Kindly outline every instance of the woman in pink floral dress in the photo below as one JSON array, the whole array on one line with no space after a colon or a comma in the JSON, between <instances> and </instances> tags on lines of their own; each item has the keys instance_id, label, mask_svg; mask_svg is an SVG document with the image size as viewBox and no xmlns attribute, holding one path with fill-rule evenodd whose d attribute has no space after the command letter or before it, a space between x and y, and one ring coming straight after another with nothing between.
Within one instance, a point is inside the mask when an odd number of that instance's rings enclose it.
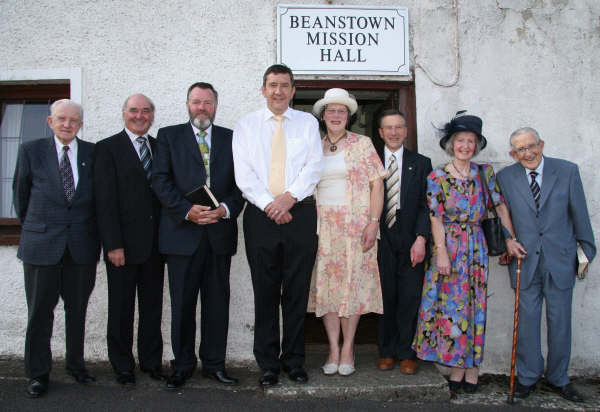
<instances>
[{"instance_id":1,"label":"woman in pink floral dress","mask_svg":"<svg viewBox=\"0 0 600 412\"><path fill-rule=\"evenodd\" d=\"M323 98L314 104L313 113L325 124L326 134L323 139L324 161L324 172L316 191L317 204L319 245L312 280L308 311L323 319L329 342L329 355L322 371L327 375L339 374L345 376L354 374L354 337L361 315L370 312L383 313L381 289L377 263L376 239L378 234L379 220L383 206L385 170L374 148L370 138L350 132L346 129L350 118L357 110L356 100L344 89L328 89ZM343 347L339 345L340 329L343 335Z\"/></svg>"}]
</instances>

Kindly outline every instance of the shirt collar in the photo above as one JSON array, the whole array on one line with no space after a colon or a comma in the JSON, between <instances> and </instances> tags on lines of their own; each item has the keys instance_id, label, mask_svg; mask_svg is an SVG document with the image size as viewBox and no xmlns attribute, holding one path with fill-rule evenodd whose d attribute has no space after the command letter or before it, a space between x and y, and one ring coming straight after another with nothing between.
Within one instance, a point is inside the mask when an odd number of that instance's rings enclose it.
<instances>
[{"instance_id":1,"label":"shirt collar","mask_svg":"<svg viewBox=\"0 0 600 412\"><path fill-rule=\"evenodd\" d=\"M269 120L276 116L269 108L265 106L264 115L264 121ZM285 117L283 118L291 119L293 109L289 106L284 113L281 116Z\"/></svg>"},{"instance_id":2,"label":"shirt collar","mask_svg":"<svg viewBox=\"0 0 600 412\"><path fill-rule=\"evenodd\" d=\"M199 133L201 129L197 128L190 120L190 124L193 130L194 136L196 137L198 133ZM211 135L212 127L212 122L211 125L206 129L203 130L208 134L204 137L208 139Z\"/></svg>"},{"instance_id":3,"label":"shirt collar","mask_svg":"<svg viewBox=\"0 0 600 412\"><path fill-rule=\"evenodd\" d=\"M138 135L132 132L126 127L124 129L126 133L132 142L132 143L136 144L137 142L137 138L140 137L140 135ZM143 137L148 138L148 134L147 133L143 135L141 135L141 137Z\"/></svg>"},{"instance_id":4,"label":"shirt collar","mask_svg":"<svg viewBox=\"0 0 600 412\"><path fill-rule=\"evenodd\" d=\"M57 152L60 153L62 152L64 144L60 141L56 135L54 137L55 145ZM72 152L77 149L77 137L76 137L67 145L69 148L71 152Z\"/></svg>"},{"instance_id":5,"label":"shirt collar","mask_svg":"<svg viewBox=\"0 0 600 412\"><path fill-rule=\"evenodd\" d=\"M403 156L404 146L402 145L396 152L392 152L387 146L384 146L384 156L386 163L387 164L391 155L394 154L396 158L396 162L402 160Z\"/></svg>"}]
</instances>

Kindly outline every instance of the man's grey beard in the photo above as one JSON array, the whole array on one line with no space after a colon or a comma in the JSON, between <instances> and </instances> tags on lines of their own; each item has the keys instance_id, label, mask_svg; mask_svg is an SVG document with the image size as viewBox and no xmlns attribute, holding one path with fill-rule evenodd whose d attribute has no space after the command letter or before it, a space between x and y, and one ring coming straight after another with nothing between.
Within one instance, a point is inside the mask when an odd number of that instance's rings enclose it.
<instances>
[{"instance_id":1,"label":"man's grey beard","mask_svg":"<svg viewBox=\"0 0 600 412\"><path fill-rule=\"evenodd\" d=\"M206 118L202 119L196 117L192 119L192 124L199 129L204 130L211 126L212 122L210 118Z\"/></svg>"}]
</instances>

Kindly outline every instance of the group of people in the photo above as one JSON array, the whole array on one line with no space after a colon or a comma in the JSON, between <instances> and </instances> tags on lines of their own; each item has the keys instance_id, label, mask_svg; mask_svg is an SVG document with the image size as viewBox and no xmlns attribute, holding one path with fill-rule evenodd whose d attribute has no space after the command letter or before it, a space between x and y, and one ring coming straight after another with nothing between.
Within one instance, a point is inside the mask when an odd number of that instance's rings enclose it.
<instances>
[{"instance_id":1,"label":"group of people","mask_svg":"<svg viewBox=\"0 0 600 412\"><path fill-rule=\"evenodd\" d=\"M154 103L141 93L128 97L123 106L124 130L93 145L76 137L83 122L83 107L67 98L53 103L48 123L55 135L21 145L13 185L15 209L23 227L18 257L23 261L28 314L25 354L28 396L37 398L47 392L52 361L50 347L54 307L62 296L66 321L66 369L78 382L86 384L96 380L85 367L83 347L86 311L102 243L108 282L107 352L119 384L134 385L133 329L136 293L138 297L138 362L140 370L174 390L183 386L196 370L196 306L201 294L200 355L203 376L231 386L238 382L225 368L229 312L229 279L231 259L237 248L237 218L244 207L243 230L255 299L254 354L261 371L260 386L277 385L282 370L292 382L306 383L304 322L307 310L322 318L329 342L329 354L322 368L323 374L348 376L354 373L354 339L361 314L379 313L377 367L384 372L398 365L402 374L416 374L419 358L451 367L450 391L475 393L484 350L489 257L481 222L490 208L495 208L505 230L507 255L522 259L517 396L527 397L543 374L567 400L584 400L567 378L571 335L571 305L578 243L590 262L596 251L581 180L576 164L543 156L544 143L533 128L520 128L510 136L511 154L516 162L496 175L491 165L471 162L486 145L480 117L459 113L443 127L440 145L452 160L434 171L430 159L403 147L408 134L406 115L393 108L381 112L377 129L383 144L376 149L370 138L349 131L359 104L345 89L330 89L313 107L313 115L289 107L295 92L293 72L279 63L265 70L261 89L266 106L241 118L233 131L213 124L219 95L210 83L194 83L187 91L188 122L159 129L156 139L147 134L154 119ZM163 374L161 320L165 261L168 269L171 310L172 373ZM546 371L541 351L540 324L542 301L546 301L548 329L548 361ZM189 194L207 185L219 205L193 204ZM509 268L515 288L515 261Z\"/></svg>"}]
</instances>

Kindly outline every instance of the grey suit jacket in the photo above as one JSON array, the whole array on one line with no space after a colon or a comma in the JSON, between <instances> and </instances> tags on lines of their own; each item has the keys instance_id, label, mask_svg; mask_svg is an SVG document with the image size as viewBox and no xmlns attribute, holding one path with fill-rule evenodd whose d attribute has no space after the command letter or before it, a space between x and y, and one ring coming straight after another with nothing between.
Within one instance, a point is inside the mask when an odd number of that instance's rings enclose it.
<instances>
[{"instance_id":1,"label":"grey suit jacket","mask_svg":"<svg viewBox=\"0 0 600 412\"><path fill-rule=\"evenodd\" d=\"M595 257L596 249L582 183L577 165L566 160L544 157L543 176L539 212L536 208L524 167L519 162L503 169L497 176L506 203L510 211L517 238L526 249L528 253L522 264L521 279L521 289L526 289L531 282L538 266L545 272L549 273L558 288L565 289L573 287L575 281L576 251L578 241L590 261ZM516 259L513 260L509 268L513 288L516 288Z\"/></svg>"},{"instance_id":2,"label":"grey suit jacket","mask_svg":"<svg viewBox=\"0 0 600 412\"><path fill-rule=\"evenodd\" d=\"M77 139L78 145L77 163L79 178L75 193L70 204L66 198L60 176L54 138L50 137L24 143L20 146L13 183L13 201L17 216L22 224L22 233L17 255L24 263L39 265L53 265L59 262L67 247L76 264L93 264L99 259L100 245L97 227L92 176L94 157L94 144Z\"/></svg>"}]
</instances>

